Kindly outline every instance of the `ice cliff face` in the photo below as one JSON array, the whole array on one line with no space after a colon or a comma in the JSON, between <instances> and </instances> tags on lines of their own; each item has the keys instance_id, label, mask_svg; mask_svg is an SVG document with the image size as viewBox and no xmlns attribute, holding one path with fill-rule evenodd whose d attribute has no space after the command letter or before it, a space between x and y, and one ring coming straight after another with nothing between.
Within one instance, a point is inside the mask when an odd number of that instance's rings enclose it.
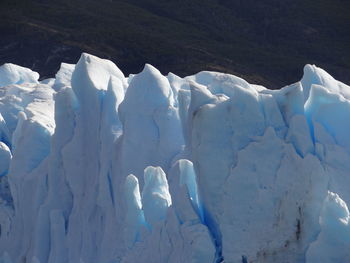
<instances>
[{"instance_id":1,"label":"ice cliff face","mask_svg":"<svg viewBox=\"0 0 350 263\"><path fill-rule=\"evenodd\" d=\"M39 74L12 64L4 64L0 69L0 262L55 263L168 262L346 262L350 257L350 217L347 205L350 201L350 87L335 80L323 70L311 65L305 66L303 79L299 82L275 91L251 84L235 76L212 72L201 72L183 79L171 73L167 77L148 64L141 73L127 77L111 62L84 53L76 65L63 64L55 78L38 82Z\"/></svg>"}]
</instances>

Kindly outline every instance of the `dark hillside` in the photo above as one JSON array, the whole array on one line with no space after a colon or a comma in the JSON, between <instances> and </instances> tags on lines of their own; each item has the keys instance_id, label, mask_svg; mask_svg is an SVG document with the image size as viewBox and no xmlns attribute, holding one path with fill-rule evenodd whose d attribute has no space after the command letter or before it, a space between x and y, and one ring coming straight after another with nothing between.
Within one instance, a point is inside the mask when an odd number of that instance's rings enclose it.
<instances>
[{"instance_id":1,"label":"dark hillside","mask_svg":"<svg viewBox=\"0 0 350 263\"><path fill-rule=\"evenodd\" d=\"M0 0L0 63L11 62L29 67L41 73L42 77L53 76L59 67L61 61L74 63L83 51L113 60L126 74L140 71L145 62L153 64L165 74L170 71L183 76L195 73L201 70L223 71L241 76L252 82L261 83L271 88L276 88L295 81L301 76L303 64L312 63L322 67L340 80L350 83L350 0L266 0L262 1L252 0L128 0Z\"/></svg>"}]
</instances>

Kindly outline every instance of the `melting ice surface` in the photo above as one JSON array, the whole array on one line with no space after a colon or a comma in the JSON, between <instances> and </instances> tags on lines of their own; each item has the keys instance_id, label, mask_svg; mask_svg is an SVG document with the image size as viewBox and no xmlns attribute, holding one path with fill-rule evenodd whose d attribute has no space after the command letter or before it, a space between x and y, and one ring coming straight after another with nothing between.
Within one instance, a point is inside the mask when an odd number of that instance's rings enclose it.
<instances>
[{"instance_id":1,"label":"melting ice surface","mask_svg":"<svg viewBox=\"0 0 350 263\"><path fill-rule=\"evenodd\" d=\"M83 54L76 65L62 63L56 78L40 81L38 73L7 63L0 68L0 262L61 263L174 262L347 262L350 258L350 217L347 205L350 201L350 87L334 79L321 69L311 65L305 66L303 80L279 90L272 91L231 75L213 72L201 72L183 79L171 73L167 77L148 64L141 73L127 77L110 61Z\"/></svg>"}]
</instances>

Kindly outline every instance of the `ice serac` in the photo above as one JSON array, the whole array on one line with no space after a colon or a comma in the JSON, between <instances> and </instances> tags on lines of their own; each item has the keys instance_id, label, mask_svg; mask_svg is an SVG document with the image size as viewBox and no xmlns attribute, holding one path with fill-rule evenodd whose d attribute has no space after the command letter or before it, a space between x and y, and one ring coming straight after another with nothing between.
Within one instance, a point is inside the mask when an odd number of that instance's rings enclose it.
<instances>
[{"instance_id":1,"label":"ice serac","mask_svg":"<svg viewBox=\"0 0 350 263\"><path fill-rule=\"evenodd\" d=\"M145 214L145 219L151 226L155 226L156 223L165 219L168 207L172 205L171 196L170 196L168 183L164 171L159 167L154 167L150 166L145 169L144 174L144 178L145 184L142 191L142 203Z\"/></svg>"},{"instance_id":2,"label":"ice serac","mask_svg":"<svg viewBox=\"0 0 350 263\"><path fill-rule=\"evenodd\" d=\"M0 87L0 92L1 96L0 101L0 111L3 118L0 118L1 126L1 131L3 139L9 146L11 145L12 135L16 128L19 114L19 112L23 112L41 125L48 129L52 134L55 126L53 118L54 114L53 108L54 108L53 96L55 92L49 85L41 84L26 83L21 85L12 85L4 87Z\"/></svg>"},{"instance_id":3,"label":"ice serac","mask_svg":"<svg viewBox=\"0 0 350 263\"><path fill-rule=\"evenodd\" d=\"M25 84L25 87L15 86L8 86L2 105L2 114L6 120L6 124L11 125L9 129L12 135L12 140L9 144L12 156L10 166L7 177L11 191L11 198L13 203L10 207L14 210L14 217L9 216L8 219L11 223L11 235L1 237L4 244L4 249L14 257L14 261L19 261L28 256L32 251L28 249L32 244L34 237L36 217L46 189L45 181L47 164L47 158L51 150L51 137L55 129L54 114L54 105L53 96L55 92L48 85L40 84ZM4 110L8 107L8 111Z\"/></svg>"},{"instance_id":4,"label":"ice serac","mask_svg":"<svg viewBox=\"0 0 350 263\"><path fill-rule=\"evenodd\" d=\"M111 62L84 54L76 66L72 78L72 87L62 87L56 95L55 119L56 127L51 142L50 153L45 162L44 172L40 172L46 185L42 191L41 184L31 191L41 191L38 195L38 200L28 201L37 211L30 214L36 215L33 233L33 243L30 247L22 241L20 245L27 249L27 258L36 260L40 262L77 262L90 260L100 262L108 262L116 251L111 249L111 245L118 236L114 224L116 216L110 182L110 149L120 128L117 116L117 100L115 96L120 84L123 92L125 81L118 68ZM95 253L93 248L99 245L99 252ZM119 81L111 81L115 76ZM15 159L17 147L15 143ZM109 94L108 99L105 94Z\"/></svg>"},{"instance_id":5,"label":"ice serac","mask_svg":"<svg viewBox=\"0 0 350 263\"><path fill-rule=\"evenodd\" d=\"M339 81L335 80L332 76L322 69L317 67L314 65L309 65L309 64L304 67L304 74L301 80L301 85L303 86L304 94L304 98L305 102L308 98L312 85L320 85L326 87L330 92L338 94L349 100L350 98L350 93L349 86Z\"/></svg>"},{"instance_id":6,"label":"ice serac","mask_svg":"<svg viewBox=\"0 0 350 263\"><path fill-rule=\"evenodd\" d=\"M64 87L70 87L71 85L71 81L72 75L75 69L75 65L73 64L61 63L61 65L59 71L56 73L53 85L53 88L57 91Z\"/></svg>"},{"instance_id":7,"label":"ice serac","mask_svg":"<svg viewBox=\"0 0 350 263\"><path fill-rule=\"evenodd\" d=\"M208 229L203 223L196 205L196 201L200 199L196 191L195 182L196 180L194 171L191 170L192 164L189 160L178 160L172 167L168 175L169 181L169 192L164 175L159 168L151 167L146 168L145 173L145 177L149 177L146 181L145 190L148 194L152 193L150 197L145 196L146 199L152 198L154 201L170 199L168 195L170 193L172 198L170 207L160 205L170 203L170 200L163 202L155 202L152 206L144 207L145 211L151 212L155 214L153 224L141 231L138 240L134 245L132 249L127 252L122 262L144 262L144 256L151 262L208 262L214 262L215 256L215 247ZM192 193L195 198L191 199ZM162 216L164 220L159 220ZM158 254L153 252L158 250Z\"/></svg>"},{"instance_id":8,"label":"ice serac","mask_svg":"<svg viewBox=\"0 0 350 263\"><path fill-rule=\"evenodd\" d=\"M236 164L238 151L248 145L252 139L264 133L264 118L258 101L259 97L257 92L253 89L246 89L239 86L234 86L235 97L219 97L215 95L206 95L209 100L208 102L199 98L204 98L204 92L199 93L198 89L192 89L191 98L192 121L188 126L192 128L191 137L192 160L198 172L198 184L202 193L205 215L208 224L214 235L219 247L221 238L220 229L217 225L219 220L219 216L224 212L222 190L231 170ZM203 88L200 88L206 93L211 92ZM200 100L204 101L201 103L195 103Z\"/></svg>"},{"instance_id":9,"label":"ice serac","mask_svg":"<svg viewBox=\"0 0 350 263\"><path fill-rule=\"evenodd\" d=\"M184 159L180 159L172 167L169 174L169 186L173 204L172 208L178 219L179 227L183 236L182 239L182 243L184 243L184 253L189 262L214 262L216 251L212 236L208 228L205 224L201 199L197 183L197 177L191 161Z\"/></svg>"},{"instance_id":10,"label":"ice serac","mask_svg":"<svg viewBox=\"0 0 350 263\"><path fill-rule=\"evenodd\" d=\"M73 113L74 118L69 125L73 125L73 133L69 142L62 148L63 164L67 183L71 192L72 203L70 204L69 219L69 226L66 234L69 260L78 262L80 260L106 261L115 252L109 247L113 240L113 234L117 237L112 221L115 221L115 212L109 166L111 157L107 148L116 139L111 135L115 122L105 123L106 114L116 114L116 105L113 105L114 88L110 81L114 77L120 80L121 86L125 85L125 78L116 65L111 62L87 54L83 54L76 66L72 76L72 90L76 99L76 107ZM100 253L94 253L94 248L100 246ZM107 112L104 108L105 103L110 106ZM110 94L110 98L106 98L106 94Z\"/></svg>"},{"instance_id":11,"label":"ice serac","mask_svg":"<svg viewBox=\"0 0 350 263\"><path fill-rule=\"evenodd\" d=\"M331 179L329 183L329 190L338 194L339 194L346 203L350 203L350 194L346 187L350 182L349 174L350 168L350 146L348 138L348 131L350 128L350 120L349 116L350 110L350 101L339 94L333 92L328 86L312 85L309 97L305 104L305 113L313 128L313 135L316 147L316 153L319 157L327 166L327 170Z\"/></svg>"},{"instance_id":12,"label":"ice serac","mask_svg":"<svg viewBox=\"0 0 350 263\"><path fill-rule=\"evenodd\" d=\"M145 220L144 213L142 209L142 206L140 193L138 179L134 175L130 175L126 177L125 188L125 197L127 205L126 218L126 222L125 235L126 243L129 248L132 248L135 243L140 240L140 236L141 228L147 226Z\"/></svg>"},{"instance_id":13,"label":"ice serac","mask_svg":"<svg viewBox=\"0 0 350 263\"><path fill-rule=\"evenodd\" d=\"M313 263L320 262L330 263L331 262L341 262L350 257L350 216L348 208L346 204L336 193L329 192L323 204L322 210L319 221L320 221L321 231L317 238L310 246L307 252L307 262Z\"/></svg>"},{"instance_id":14,"label":"ice serac","mask_svg":"<svg viewBox=\"0 0 350 263\"><path fill-rule=\"evenodd\" d=\"M11 84L35 83L38 83L39 78L39 74L27 68L22 67L14 64L8 63L5 64L1 66L0 67L0 87L7 86Z\"/></svg>"},{"instance_id":15,"label":"ice serac","mask_svg":"<svg viewBox=\"0 0 350 263\"><path fill-rule=\"evenodd\" d=\"M174 104L173 93L168 80L156 69L152 66L147 64L139 75L134 76L126 92L125 97L119 108L119 114L123 127L123 134L118 145L120 156L117 157L119 167L115 167L124 179L130 173L134 174L140 182L140 186L144 185L143 171L146 166L159 166L166 171L170 168L172 159L180 152L183 144L183 140L181 124L179 117L178 110Z\"/></svg>"},{"instance_id":16,"label":"ice serac","mask_svg":"<svg viewBox=\"0 0 350 263\"><path fill-rule=\"evenodd\" d=\"M189 82L176 75L172 73L169 73L167 77L168 80L170 84L172 90L174 101L174 105L177 107L182 107L180 106L179 105L179 100L178 95L179 97L179 92L184 91L188 91L189 89Z\"/></svg>"},{"instance_id":17,"label":"ice serac","mask_svg":"<svg viewBox=\"0 0 350 263\"><path fill-rule=\"evenodd\" d=\"M333 93L326 88L322 86L318 85L313 85L311 89L309 98L305 105L306 113L309 118L309 121L316 122L322 125L338 144L346 149L350 152L350 144L347 131L350 129L350 120L349 116L350 112L350 101L345 99L340 95L336 93Z\"/></svg>"},{"instance_id":18,"label":"ice serac","mask_svg":"<svg viewBox=\"0 0 350 263\"><path fill-rule=\"evenodd\" d=\"M339 183L346 180L345 170L347 166L343 160L347 158L345 153L340 154L336 148L338 158L327 162L329 166L325 168L315 151L323 147L321 143L315 146L314 129L314 122L319 115L319 122L324 119L308 105L318 106L312 100L312 94L304 107L305 96L302 84L297 83L277 91L271 91L247 86L231 85L231 92L225 92L219 84L215 84L214 94L208 94L208 89L202 88L203 92L198 96L198 92L192 92L191 104L206 94L207 102L192 108L191 120L188 126L192 131L192 160L198 173L199 187L203 195L203 203L206 221L215 239L219 253L224 260L230 262L239 262L243 259L250 261L267 261L278 262L287 258L292 262L305 262L305 253L308 247L319 231L318 218L322 202L328 187L344 192ZM346 131L346 119L344 115L343 122L335 117L329 126L337 130L340 138L342 132ZM347 103L343 96L334 94L332 87L327 87L328 97L341 96L342 100L338 99L337 104ZM229 98L218 101L219 92L226 94ZM207 79L198 79L203 84L212 83ZM311 93L317 87L312 84ZM344 140L343 149L348 147ZM264 211L274 211L273 215ZM322 131L333 137L328 131ZM251 238L258 234L259 238ZM340 127L345 120L345 126Z\"/></svg>"},{"instance_id":19,"label":"ice serac","mask_svg":"<svg viewBox=\"0 0 350 263\"><path fill-rule=\"evenodd\" d=\"M199 84L207 87L209 91L213 94L224 94L230 97L234 95L234 87L238 86L245 89L252 89L248 82L236 76L222 73L205 71L202 71L192 76L186 77L185 80L193 81Z\"/></svg>"},{"instance_id":20,"label":"ice serac","mask_svg":"<svg viewBox=\"0 0 350 263\"><path fill-rule=\"evenodd\" d=\"M323 198L327 185L327 177L320 162L313 155L307 155L304 159L299 156L291 145L284 142L275 135L274 131L270 128L260 140L253 142L238 153L238 161L236 166L226 182L224 200L224 211L222 216L223 246L224 257L230 259L232 254L232 260L238 261L242 254L250 260L260 260L266 258L273 262L278 262L287 257L293 262L302 262L304 254L308 244L318 232L317 217L312 215L319 213L320 205L315 200ZM257 221L266 227L263 228L256 224ZM259 240L251 237L255 235L259 235ZM263 211L274 211L273 215Z\"/></svg>"},{"instance_id":21,"label":"ice serac","mask_svg":"<svg viewBox=\"0 0 350 263\"><path fill-rule=\"evenodd\" d=\"M57 262L61 259L67 259L68 250L67 247L67 241L65 240L66 228L70 212L72 208L72 193L69 187L65 170L65 164L70 156L65 156L61 153L63 148L72 138L74 133L75 117L75 112L77 109L77 100L74 93L71 88L67 88L60 91L55 97L55 118L56 128L51 140L51 151L48 159L47 176L44 181L48 186L47 192L42 194L42 203L39 210L37 218L36 234L34 239L35 245L31 255L41 261ZM50 240L50 245L52 242L52 248L45 246L45 240Z\"/></svg>"},{"instance_id":22,"label":"ice serac","mask_svg":"<svg viewBox=\"0 0 350 263\"><path fill-rule=\"evenodd\" d=\"M6 144L2 142L0 142L0 176L2 176L7 175L10 164L12 157L11 151L10 150Z\"/></svg>"},{"instance_id":23,"label":"ice serac","mask_svg":"<svg viewBox=\"0 0 350 263\"><path fill-rule=\"evenodd\" d=\"M0 67L0 262L73 263L152 262L156 263L201 262L345 262L349 259L350 238L348 205L350 201L350 146L348 133L350 129L350 87L336 80L323 70L311 65L305 66L302 80L278 90L269 90L232 75L205 71L182 79L171 72L165 77L154 66L146 65L142 72L125 77L113 62L83 53L77 64L62 64L56 78L38 82L38 74L28 69L9 64Z\"/></svg>"},{"instance_id":24,"label":"ice serac","mask_svg":"<svg viewBox=\"0 0 350 263\"><path fill-rule=\"evenodd\" d=\"M193 163L188 160L184 159L182 159L178 161L178 163L180 172L179 185L181 187L186 186L188 193L190 199L193 207L197 214L200 218L203 223L204 219L202 203L199 193L197 182L197 178L193 165Z\"/></svg>"}]
</instances>

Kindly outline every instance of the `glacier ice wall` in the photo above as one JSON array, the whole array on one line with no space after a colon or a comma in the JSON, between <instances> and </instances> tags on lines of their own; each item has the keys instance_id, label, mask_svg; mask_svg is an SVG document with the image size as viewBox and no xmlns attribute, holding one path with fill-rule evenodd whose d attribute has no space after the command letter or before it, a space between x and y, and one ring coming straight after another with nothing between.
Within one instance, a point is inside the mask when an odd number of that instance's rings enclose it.
<instances>
[{"instance_id":1,"label":"glacier ice wall","mask_svg":"<svg viewBox=\"0 0 350 263\"><path fill-rule=\"evenodd\" d=\"M7 63L0 67L0 262L70 263L155 262L318 262L345 262L350 256L349 205L350 199L350 87L336 80L323 70L311 65L305 65L302 81L273 91L228 74L204 71L192 76L181 78L172 73L164 76L154 67L147 64L141 73L126 77L113 62L84 53L76 65L62 63L54 79L38 81L39 75L31 70Z\"/></svg>"}]
</instances>

